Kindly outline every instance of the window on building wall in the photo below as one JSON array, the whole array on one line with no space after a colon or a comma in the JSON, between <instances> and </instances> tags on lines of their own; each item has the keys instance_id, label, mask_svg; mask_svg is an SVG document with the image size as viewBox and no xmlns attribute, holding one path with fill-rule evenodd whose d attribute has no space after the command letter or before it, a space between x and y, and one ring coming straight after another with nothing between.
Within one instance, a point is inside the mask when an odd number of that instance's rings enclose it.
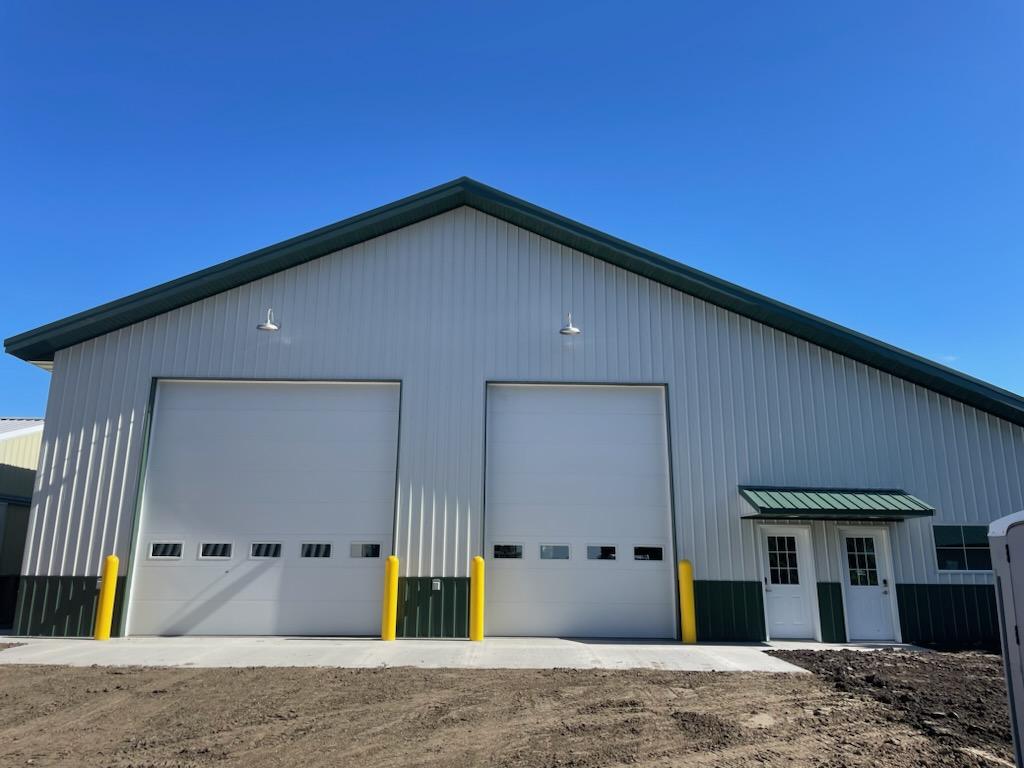
<instances>
[{"instance_id":1,"label":"window on building wall","mask_svg":"<svg viewBox=\"0 0 1024 768\"><path fill-rule=\"evenodd\" d=\"M634 560L649 561L661 561L663 558L663 549L660 547L646 546L636 546L634 549Z\"/></svg>"},{"instance_id":2,"label":"window on building wall","mask_svg":"<svg viewBox=\"0 0 1024 768\"><path fill-rule=\"evenodd\" d=\"M378 543L352 543L350 547L350 556L353 558L380 558L381 545Z\"/></svg>"},{"instance_id":3,"label":"window on building wall","mask_svg":"<svg viewBox=\"0 0 1024 768\"><path fill-rule=\"evenodd\" d=\"M209 542L202 542L200 549L199 559L218 559L222 560L231 559L233 547L232 543L226 542L222 543L218 542L213 543Z\"/></svg>"},{"instance_id":4,"label":"window on building wall","mask_svg":"<svg viewBox=\"0 0 1024 768\"><path fill-rule=\"evenodd\" d=\"M181 559L183 544L180 542L151 542L150 559Z\"/></svg>"},{"instance_id":5,"label":"window on building wall","mask_svg":"<svg viewBox=\"0 0 1024 768\"><path fill-rule=\"evenodd\" d=\"M991 570L992 566L987 534L987 526L934 525L933 529L938 569L944 571Z\"/></svg>"},{"instance_id":6,"label":"window on building wall","mask_svg":"<svg viewBox=\"0 0 1024 768\"><path fill-rule=\"evenodd\" d=\"M332 543L308 542L301 545L301 558L331 558L332 554Z\"/></svg>"},{"instance_id":7,"label":"window on building wall","mask_svg":"<svg viewBox=\"0 0 1024 768\"><path fill-rule=\"evenodd\" d=\"M587 556L589 560L616 560L616 547L609 545L588 545L587 550Z\"/></svg>"},{"instance_id":8,"label":"window on building wall","mask_svg":"<svg viewBox=\"0 0 1024 768\"><path fill-rule=\"evenodd\" d=\"M570 556L569 546L557 544L540 544L540 559L545 560L567 560Z\"/></svg>"},{"instance_id":9,"label":"window on building wall","mask_svg":"<svg viewBox=\"0 0 1024 768\"><path fill-rule=\"evenodd\" d=\"M253 559L266 559L281 558L282 544L274 542L258 542L251 544L250 551L250 557Z\"/></svg>"}]
</instances>

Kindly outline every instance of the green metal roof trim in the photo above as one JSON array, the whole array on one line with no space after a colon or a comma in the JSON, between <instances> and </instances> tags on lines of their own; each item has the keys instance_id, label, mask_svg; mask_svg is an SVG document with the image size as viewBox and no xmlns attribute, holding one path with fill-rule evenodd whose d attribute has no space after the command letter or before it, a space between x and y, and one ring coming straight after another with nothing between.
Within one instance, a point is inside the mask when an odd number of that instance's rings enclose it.
<instances>
[{"instance_id":1,"label":"green metal roof trim","mask_svg":"<svg viewBox=\"0 0 1024 768\"><path fill-rule=\"evenodd\" d=\"M56 351L205 298L462 206L469 206L547 238L689 294L1015 423L1024 426L1024 398L1012 393L651 252L467 178L462 178L348 219L7 339L5 351L29 362L51 362Z\"/></svg>"},{"instance_id":2,"label":"green metal roof trim","mask_svg":"<svg viewBox=\"0 0 1024 768\"><path fill-rule=\"evenodd\" d=\"M934 514L934 508L917 498L901 490L823 489L740 486L740 495L758 512L743 517L757 519L863 520L902 520L913 517L930 516Z\"/></svg>"}]
</instances>

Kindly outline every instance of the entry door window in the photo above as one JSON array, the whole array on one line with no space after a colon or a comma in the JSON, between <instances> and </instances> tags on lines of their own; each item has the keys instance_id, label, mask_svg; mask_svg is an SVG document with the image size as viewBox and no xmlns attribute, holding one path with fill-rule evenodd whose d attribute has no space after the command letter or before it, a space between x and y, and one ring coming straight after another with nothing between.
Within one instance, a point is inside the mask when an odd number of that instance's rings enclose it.
<instances>
[{"instance_id":1,"label":"entry door window","mask_svg":"<svg viewBox=\"0 0 1024 768\"><path fill-rule=\"evenodd\" d=\"M846 546L850 586L878 586L879 581L874 537L859 537L847 536Z\"/></svg>"},{"instance_id":2,"label":"entry door window","mask_svg":"<svg viewBox=\"0 0 1024 768\"><path fill-rule=\"evenodd\" d=\"M767 540L767 545L769 565L769 578L772 585L796 585L800 583L797 556L797 544L795 536L786 536L768 535Z\"/></svg>"}]
</instances>

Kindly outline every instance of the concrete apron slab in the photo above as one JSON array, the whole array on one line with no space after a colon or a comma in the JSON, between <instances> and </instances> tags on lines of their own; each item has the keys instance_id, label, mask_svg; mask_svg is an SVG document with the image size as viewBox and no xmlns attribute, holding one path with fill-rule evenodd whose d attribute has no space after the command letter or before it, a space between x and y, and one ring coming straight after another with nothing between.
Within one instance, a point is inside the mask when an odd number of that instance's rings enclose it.
<instances>
[{"instance_id":1,"label":"concrete apron slab","mask_svg":"<svg viewBox=\"0 0 1024 768\"><path fill-rule=\"evenodd\" d=\"M339 638L237 637L181 637L177 638L122 638L105 641L57 638L9 638L25 645L0 651L0 665L21 664L88 666L246 667L320 667L375 668L386 667L543 669L562 668L589 669L652 669L665 670L805 673L802 669L766 654L767 645L683 645L678 643L651 641L574 640L551 638L490 638L478 643L454 640L400 640L386 643L375 639Z\"/></svg>"}]
</instances>

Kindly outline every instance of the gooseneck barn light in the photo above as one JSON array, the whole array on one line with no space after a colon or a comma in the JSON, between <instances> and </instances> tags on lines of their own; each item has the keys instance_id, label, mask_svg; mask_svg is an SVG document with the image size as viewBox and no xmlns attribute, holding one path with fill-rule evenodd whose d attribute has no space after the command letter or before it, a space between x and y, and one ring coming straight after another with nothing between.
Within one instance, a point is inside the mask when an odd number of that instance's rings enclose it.
<instances>
[{"instance_id":1,"label":"gooseneck barn light","mask_svg":"<svg viewBox=\"0 0 1024 768\"><path fill-rule=\"evenodd\" d=\"M263 331L277 331L281 328L274 320L273 309L268 307L266 321L258 324L256 329Z\"/></svg>"},{"instance_id":2,"label":"gooseneck barn light","mask_svg":"<svg viewBox=\"0 0 1024 768\"><path fill-rule=\"evenodd\" d=\"M568 336L573 336L581 334L581 330L577 327L573 325L572 318L572 314L571 312L567 314L566 324L560 329L559 333Z\"/></svg>"}]
</instances>

